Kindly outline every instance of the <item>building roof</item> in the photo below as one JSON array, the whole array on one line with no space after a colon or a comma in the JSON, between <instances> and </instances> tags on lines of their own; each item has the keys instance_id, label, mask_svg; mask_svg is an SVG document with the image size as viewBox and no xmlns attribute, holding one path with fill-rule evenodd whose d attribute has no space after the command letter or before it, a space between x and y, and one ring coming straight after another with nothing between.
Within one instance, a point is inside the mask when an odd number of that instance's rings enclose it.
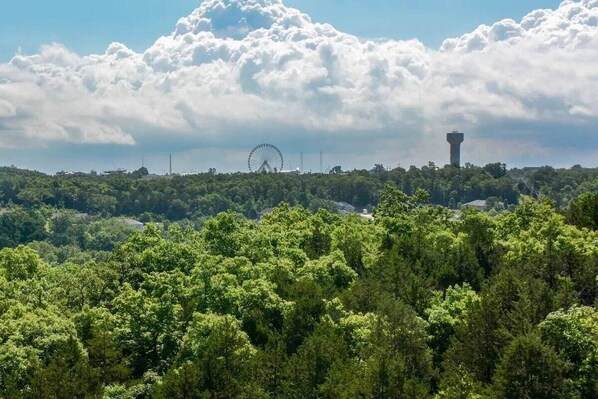
<instances>
[{"instance_id":1,"label":"building roof","mask_svg":"<svg viewBox=\"0 0 598 399\"><path fill-rule=\"evenodd\" d=\"M122 221L125 225L137 228L141 228L145 225L143 223L133 219L127 218L123 218Z\"/></svg>"},{"instance_id":2,"label":"building roof","mask_svg":"<svg viewBox=\"0 0 598 399\"><path fill-rule=\"evenodd\" d=\"M475 200L468 203L462 205L464 206L481 207L486 207L487 205L487 201L485 200Z\"/></svg>"},{"instance_id":3,"label":"building roof","mask_svg":"<svg viewBox=\"0 0 598 399\"><path fill-rule=\"evenodd\" d=\"M136 220L129 218L122 218L123 222L127 224L142 224L142 223Z\"/></svg>"},{"instance_id":4,"label":"building roof","mask_svg":"<svg viewBox=\"0 0 598 399\"><path fill-rule=\"evenodd\" d=\"M340 213L352 213L356 212L356 208L352 205L346 202L336 202L337 209L338 209Z\"/></svg>"}]
</instances>

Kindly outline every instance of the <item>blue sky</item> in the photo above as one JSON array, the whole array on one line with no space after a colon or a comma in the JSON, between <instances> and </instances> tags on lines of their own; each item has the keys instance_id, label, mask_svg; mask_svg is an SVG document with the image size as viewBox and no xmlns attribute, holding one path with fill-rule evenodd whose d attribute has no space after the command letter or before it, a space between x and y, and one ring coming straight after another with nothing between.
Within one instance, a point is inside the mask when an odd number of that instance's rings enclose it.
<instances>
[{"instance_id":1,"label":"blue sky","mask_svg":"<svg viewBox=\"0 0 598 399\"><path fill-rule=\"evenodd\" d=\"M456 129L466 134L461 160L480 165L500 161L512 166L541 165L570 166L576 164L595 166L598 158L598 78L598 0L377 0L286 0L283 5L277 0L52 0L4 0L0 8L0 163L45 171L138 168L143 155L150 170L163 173L170 152L174 153L176 172L204 171L214 166L220 171L245 170L248 151L263 141L277 145L294 168L304 152L306 169L319 170L319 151L325 152L325 166L339 165L347 169L372 167L376 162L389 166L425 165L431 160L442 166L449 160L445 133Z\"/></svg>"},{"instance_id":2,"label":"blue sky","mask_svg":"<svg viewBox=\"0 0 598 399\"><path fill-rule=\"evenodd\" d=\"M102 53L110 42L116 41L125 43L134 50L141 51L150 46L157 37L170 33L178 19L192 11L201 2L197 0L110 0L96 1L74 0L19 0L2 2L0 16L0 61L8 61L20 46L26 54L35 53L41 45L51 42L58 42L81 54ZM539 8L556 8L561 1L554 0L357 0L287 0L284 4L300 9L308 14L317 22L329 22L342 31L365 37L404 39L417 38L428 46L438 47L446 37L458 36L474 29L482 23L490 24L505 18L519 19L530 11Z\"/></svg>"}]
</instances>

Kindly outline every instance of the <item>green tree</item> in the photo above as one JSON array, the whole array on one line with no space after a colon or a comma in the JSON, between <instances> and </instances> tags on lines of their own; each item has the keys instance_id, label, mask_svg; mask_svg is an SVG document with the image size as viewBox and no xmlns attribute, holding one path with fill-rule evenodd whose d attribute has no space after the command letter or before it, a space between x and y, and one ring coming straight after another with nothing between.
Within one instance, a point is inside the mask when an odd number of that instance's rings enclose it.
<instances>
[{"instance_id":1,"label":"green tree","mask_svg":"<svg viewBox=\"0 0 598 399\"><path fill-rule=\"evenodd\" d=\"M16 207L0 213L0 248L9 247L14 247L20 244L25 244L34 241L42 240L46 238L45 221L41 214L37 211L33 209L24 209L20 207Z\"/></svg>"},{"instance_id":2,"label":"green tree","mask_svg":"<svg viewBox=\"0 0 598 399\"><path fill-rule=\"evenodd\" d=\"M305 341L298 350L289 360L284 371L284 377L281 398L316 398L320 397L321 386L327 381L328 374L335 363L345 361L347 350L343 337L328 323L323 321Z\"/></svg>"},{"instance_id":3,"label":"green tree","mask_svg":"<svg viewBox=\"0 0 598 399\"><path fill-rule=\"evenodd\" d=\"M157 386L155 398L189 398L220 397L224 398L243 397L245 390L256 393L259 389L250 387L250 367L256 349L250 344L248 336L240 328L240 323L232 317L197 313L194 318L183 340L183 344L175 365L166 375L162 383Z\"/></svg>"},{"instance_id":4,"label":"green tree","mask_svg":"<svg viewBox=\"0 0 598 399\"><path fill-rule=\"evenodd\" d=\"M594 230L598 230L598 193L585 193L571 201L567 215L568 221L573 224L581 228L585 227Z\"/></svg>"},{"instance_id":5,"label":"green tree","mask_svg":"<svg viewBox=\"0 0 598 399\"><path fill-rule=\"evenodd\" d=\"M73 323L53 309L31 309L19 304L12 307L0 317L0 356L2 360L0 367L0 396L20 398L83 398L99 396L99 380L94 370L90 367L87 355L78 339Z\"/></svg>"},{"instance_id":6,"label":"green tree","mask_svg":"<svg viewBox=\"0 0 598 399\"><path fill-rule=\"evenodd\" d=\"M241 248L247 224L241 215L229 212L220 214L216 217L207 221L203 231L203 236L206 243L211 252L216 255L221 255L231 257L235 256Z\"/></svg>"},{"instance_id":7,"label":"green tree","mask_svg":"<svg viewBox=\"0 0 598 399\"><path fill-rule=\"evenodd\" d=\"M573 307L568 310L561 310L551 313L540 325L540 330L543 341L549 345L567 362L571 365L566 376L570 380L569 388L574 396L585 398L592 398L598 396L598 313L594 307Z\"/></svg>"},{"instance_id":8,"label":"green tree","mask_svg":"<svg viewBox=\"0 0 598 399\"><path fill-rule=\"evenodd\" d=\"M462 286L449 287L445 293L443 298L437 296L431 307L426 312L428 319L428 325L427 329L430 335L429 342L434 351L438 364L441 360L443 355L449 347L451 340L455 333L455 329L467 323L467 317L473 306L479 302L479 296L473 291L469 285L465 284Z\"/></svg>"},{"instance_id":9,"label":"green tree","mask_svg":"<svg viewBox=\"0 0 598 399\"><path fill-rule=\"evenodd\" d=\"M43 263L35 251L25 246L20 246L14 249L10 249L6 248L0 251L0 275L2 275L8 280L24 280L32 278L36 276L39 270L43 268Z\"/></svg>"},{"instance_id":10,"label":"green tree","mask_svg":"<svg viewBox=\"0 0 598 399\"><path fill-rule=\"evenodd\" d=\"M117 320L107 309L101 308L88 308L74 316L74 320L78 334L89 356L89 364L97 371L102 382L107 385L119 382L126 382L130 376L130 371L116 336Z\"/></svg>"},{"instance_id":11,"label":"green tree","mask_svg":"<svg viewBox=\"0 0 598 399\"><path fill-rule=\"evenodd\" d=\"M117 341L123 352L129 359L134 376L140 376L147 371L161 372L167 369L178 352L181 337L182 309L170 292L166 291L163 295L154 295L146 289L134 290L130 285L126 284L121 293L113 302L116 319L116 326L115 330Z\"/></svg>"},{"instance_id":12,"label":"green tree","mask_svg":"<svg viewBox=\"0 0 598 399\"><path fill-rule=\"evenodd\" d=\"M563 378L564 365L553 350L541 342L539 338L533 335L517 337L505 351L498 366L494 382L494 389L498 397L503 398L542 399L561 398L564 383Z\"/></svg>"}]
</instances>

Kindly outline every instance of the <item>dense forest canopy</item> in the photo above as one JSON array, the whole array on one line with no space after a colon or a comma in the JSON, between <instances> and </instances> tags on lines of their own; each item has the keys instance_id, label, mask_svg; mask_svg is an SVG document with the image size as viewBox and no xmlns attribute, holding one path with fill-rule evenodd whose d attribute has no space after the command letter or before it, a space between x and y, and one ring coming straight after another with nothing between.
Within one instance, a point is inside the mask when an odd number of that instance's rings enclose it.
<instances>
[{"instance_id":1,"label":"dense forest canopy","mask_svg":"<svg viewBox=\"0 0 598 399\"><path fill-rule=\"evenodd\" d=\"M10 168L0 169L1 206L0 213L0 399L85 398L134 399L187 398L576 398L598 398L598 168L507 170L501 163L483 167L434 168L362 171L332 175L214 174L147 179L145 170L114 176L52 176ZM337 213L337 200L372 210L374 219ZM489 213L466 207L456 212L459 203L481 198L494 205ZM260 208L275 205L274 209L255 220ZM124 217L133 216L147 223L142 226Z\"/></svg>"},{"instance_id":2,"label":"dense forest canopy","mask_svg":"<svg viewBox=\"0 0 598 399\"><path fill-rule=\"evenodd\" d=\"M588 169L577 166L570 169L554 169L550 167L508 170L504 164L497 163L479 167L469 164L462 168L446 167L440 168L431 163L421 168L397 169L387 171L381 164L369 171L356 171L345 173L295 175L281 174L221 174L209 173L196 175L159 177L149 176L144 168L132 173L104 176L93 174L58 174L54 176L11 168L0 168L0 202L6 206L10 204L21 205L30 208L44 205L106 216L129 216L140 218L142 222L190 219L194 220L226 211L235 211L255 220L261 210L286 202L292 205L300 205L313 211L323 208L335 210L334 202L342 201L361 209L374 207L378 202L383 188L389 183L411 196L419 189L424 189L430 194L429 203L454 208L474 200L490 200L490 204L511 205L516 204L520 195L547 196L553 199L559 208L568 208L572 199L585 192L598 192L598 168Z\"/></svg>"}]
</instances>

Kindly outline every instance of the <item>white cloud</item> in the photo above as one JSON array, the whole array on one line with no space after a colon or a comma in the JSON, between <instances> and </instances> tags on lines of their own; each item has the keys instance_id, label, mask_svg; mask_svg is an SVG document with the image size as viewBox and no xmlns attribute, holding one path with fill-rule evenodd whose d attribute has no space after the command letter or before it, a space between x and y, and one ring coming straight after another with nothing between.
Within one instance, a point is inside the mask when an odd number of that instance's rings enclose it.
<instances>
[{"instance_id":1,"label":"white cloud","mask_svg":"<svg viewBox=\"0 0 598 399\"><path fill-rule=\"evenodd\" d=\"M442 46L442 50L447 51L455 50L466 51L476 51L488 49L499 43L514 45L523 41L531 41L539 47L548 50L556 47L574 49L585 46L595 37L598 24L598 0L583 0L579 1L565 0L557 10L543 9L533 11L523 18L521 23L508 19L498 22L491 26L482 25L474 31L457 38L447 39Z\"/></svg>"},{"instance_id":2,"label":"white cloud","mask_svg":"<svg viewBox=\"0 0 598 399\"><path fill-rule=\"evenodd\" d=\"M0 99L0 118L2 118L11 117L16 115L16 109L13 104L7 101Z\"/></svg>"},{"instance_id":3,"label":"white cloud","mask_svg":"<svg viewBox=\"0 0 598 399\"><path fill-rule=\"evenodd\" d=\"M189 16L181 19L172 34L160 38L141 55L116 42L103 54L80 56L57 44L45 45L37 55L17 55L7 64L0 64L0 146L28 146L67 143L170 146L179 141L190 149L207 143L217 147L231 147L252 141L254 136L277 133L281 141L297 142L305 135L333 141L346 141L360 149L375 148L389 152L389 140L411 161L424 161L428 154L414 155L413 151L443 140L442 132L458 128L471 134L478 149L484 141L493 146L502 135L504 145L520 148L520 140L534 144L542 155L557 151L563 133L571 140L586 138L598 122L598 0L564 1L557 10L535 10L518 22L505 20L454 39L447 39L439 50L431 50L418 41L370 41L340 32L329 25L313 23L307 15L283 5L280 0L207 0ZM587 151L598 152L598 141L588 142Z\"/></svg>"}]
</instances>

